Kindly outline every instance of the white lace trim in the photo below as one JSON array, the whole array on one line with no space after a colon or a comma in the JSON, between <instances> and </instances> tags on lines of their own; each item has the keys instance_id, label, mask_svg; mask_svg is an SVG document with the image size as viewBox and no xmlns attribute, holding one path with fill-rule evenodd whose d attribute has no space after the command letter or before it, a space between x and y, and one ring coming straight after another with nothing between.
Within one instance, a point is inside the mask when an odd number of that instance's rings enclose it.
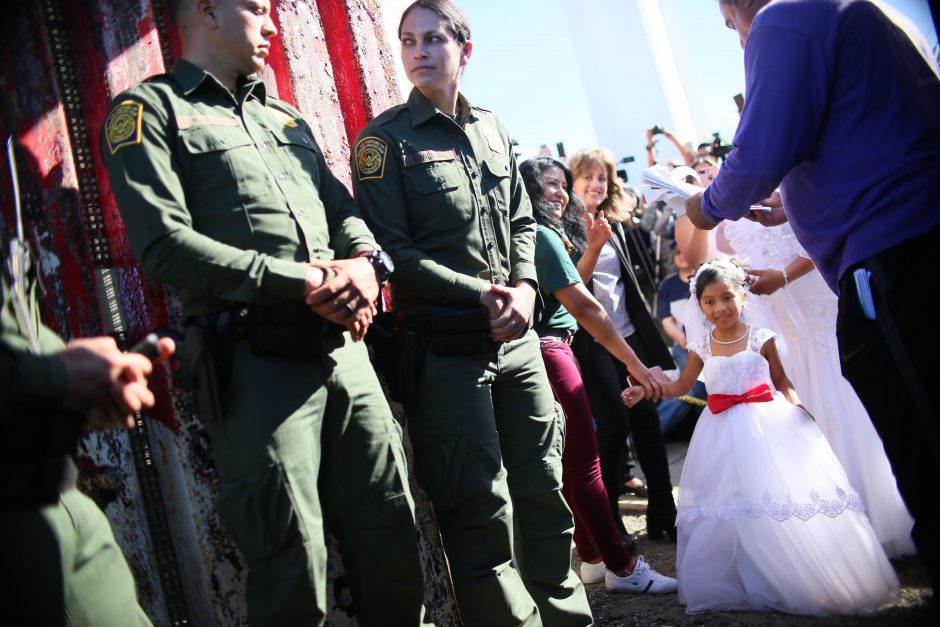
<instances>
[{"instance_id":1,"label":"white lace trim","mask_svg":"<svg viewBox=\"0 0 940 627\"><path fill-rule=\"evenodd\" d=\"M736 517L744 517L754 519L769 517L780 523L794 517L806 521L820 513L833 518L848 510L865 514L865 506L857 494L847 492L840 488L836 488L836 499L830 500L823 499L816 491L810 491L810 503L795 503L788 499L786 503L774 502L769 493L765 492L760 502L752 502L745 499L742 493L736 491L730 500L707 499L705 495L698 494L694 497L692 505L678 504L677 521L691 522L699 517L729 519Z\"/></svg>"}]
</instances>

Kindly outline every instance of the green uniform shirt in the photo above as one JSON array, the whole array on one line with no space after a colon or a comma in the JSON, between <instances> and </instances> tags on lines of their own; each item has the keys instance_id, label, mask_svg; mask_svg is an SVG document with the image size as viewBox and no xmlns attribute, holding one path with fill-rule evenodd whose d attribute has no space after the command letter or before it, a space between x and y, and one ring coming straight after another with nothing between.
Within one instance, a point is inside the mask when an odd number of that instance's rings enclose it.
<instances>
[{"instance_id":1,"label":"green uniform shirt","mask_svg":"<svg viewBox=\"0 0 940 627\"><path fill-rule=\"evenodd\" d=\"M364 218L396 265L392 279L394 308L405 311L441 305L477 305L487 282L511 285L522 279L537 280L534 264L535 227L531 206L520 177L507 132L493 113L470 105L462 95L458 97L458 113L455 119L441 112L415 88L406 103L392 108L370 122L358 136L353 157L354 187Z\"/></svg>"},{"instance_id":2,"label":"green uniform shirt","mask_svg":"<svg viewBox=\"0 0 940 627\"><path fill-rule=\"evenodd\" d=\"M572 333L577 331L578 325L575 319L555 297L554 292L567 286L582 283L580 276L559 235L549 228L540 224L537 228L535 262L537 270L539 286L545 306L541 323L536 327L570 331Z\"/></svg>"},{"instance_id":3,"label":"green uniform shirt","mask_svg":"<svg viewBox=\"0 0 940 627\"><path fill-rule=\"evenodd\" d=\"M168 74L153 77L115 98L101 135L101 150L132 246L148 278L181 287L187 314L211 313L233 302L266 304L278 299L302 299L308 260L353 257L359 250L377 247L345 187L331 174L307 124L294 107L268 96L260 79L241 77L233 93L210 74L183 59Z\"/></svg>"}]
</instances>

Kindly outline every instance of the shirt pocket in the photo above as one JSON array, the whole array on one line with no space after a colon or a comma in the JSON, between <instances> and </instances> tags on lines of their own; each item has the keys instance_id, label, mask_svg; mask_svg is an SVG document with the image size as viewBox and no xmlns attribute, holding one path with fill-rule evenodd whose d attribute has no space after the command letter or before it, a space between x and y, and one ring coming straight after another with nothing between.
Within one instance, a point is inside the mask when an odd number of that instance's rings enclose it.
<instances>
[{"instance_id":1,"label":"shirt pocket","mask_svg":"<svg viewBox=\"0 0 940 627\"><path fill-rule=\"evenodd\" d=\"M473 214L466 192L464 179L455 157L416 164L404 168L409 208L413 217L418 218L420 223L432 228L437 226L446 229L464 226L471 221Z\"/></svg>"},{"instance_id":2,"label":"shirt pocket","mask_svg":"<svg viewBox=\"0 0 940 627\"><path fill-rule=\"evenodd\" d=\"M268 171L251 137L240 127L204 125L187 128L180 132L180 140L188 156L188 201L194 206L224 208L253 202L267 195L271 189Z\"/></svg>"},{"instance_id":3,"label":"shirt pocket","mask_svg":"<svg viewBox=\"0 0 940 627\"><path fill-rule=\"evenodd\" d=\"M482 160L481 168L483 173L482 184L482 191L490 201L492 206L505 216L509 214L509 205L511 201L511 192L510 188L511 172L510 160L506 157L491 155Z\"/></svg>"},{"instance_id":4,"label":"shirt pocket","mask_svg":"<svg viewBox=\"0 0 940 627\"><path fill-rule=\"evenodd\" d=\"M312 180L315 186L319 187L319 174L318 149L314 140L299 127L297 128L284 127L271 131L274 138L274 144L279 152L283 162L287 164L292 172L276 172L275 176L286 178L292 176L299 180Z\"/></svg>"}]
</instances>

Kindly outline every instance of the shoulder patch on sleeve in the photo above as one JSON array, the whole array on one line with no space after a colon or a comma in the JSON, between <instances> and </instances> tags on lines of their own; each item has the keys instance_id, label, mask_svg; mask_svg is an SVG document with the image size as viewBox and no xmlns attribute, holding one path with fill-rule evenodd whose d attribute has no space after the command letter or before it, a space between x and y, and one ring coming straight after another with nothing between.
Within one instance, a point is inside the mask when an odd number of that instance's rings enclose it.
<instances>
[{"instance_id":1,"label":"shoulder patch on sleeve","mask_svg":"<svg viewBox=\"0 0 940 627\"><path fill-rule=\"evenodd\" d=\"M105 123L105 133L109 149L113 156L121 147L139 144L141 140L141 133L143 105L133 100L124 100L112 109Z\"/></svg>"},{"instance_id":2,"label":"shoulder patch on sleeve","mask_svg":"<svg viewBox=\"0 0 940 627\"><path fill-rule=\"evenodd\" d=\"M374 136L370 136L360 139L355 145L355 157L359 180L380 179L384 177L384 170L388 147L386 141Z\"/></svg>"}]
</instances>

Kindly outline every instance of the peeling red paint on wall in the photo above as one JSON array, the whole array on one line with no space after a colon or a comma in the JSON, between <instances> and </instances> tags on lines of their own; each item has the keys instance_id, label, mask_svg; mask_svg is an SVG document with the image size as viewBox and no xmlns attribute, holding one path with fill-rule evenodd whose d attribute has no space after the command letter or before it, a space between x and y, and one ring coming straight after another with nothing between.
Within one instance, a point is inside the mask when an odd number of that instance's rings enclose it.
<instances>
[{"instance_id":1,"label":"peeling red paint on wall","mask_svg":"<svg viewBox=\"0 0 940 627\"><path fill-rule=\"evenodd\" d=\"M357 57L349 25L350 18L347 12L344 0L316 0L333 69L336 88L344 115L344 119L348 143L353 144L359 131L363 128L370 118L364 97Z\"/></svg>"}]
</instances>

